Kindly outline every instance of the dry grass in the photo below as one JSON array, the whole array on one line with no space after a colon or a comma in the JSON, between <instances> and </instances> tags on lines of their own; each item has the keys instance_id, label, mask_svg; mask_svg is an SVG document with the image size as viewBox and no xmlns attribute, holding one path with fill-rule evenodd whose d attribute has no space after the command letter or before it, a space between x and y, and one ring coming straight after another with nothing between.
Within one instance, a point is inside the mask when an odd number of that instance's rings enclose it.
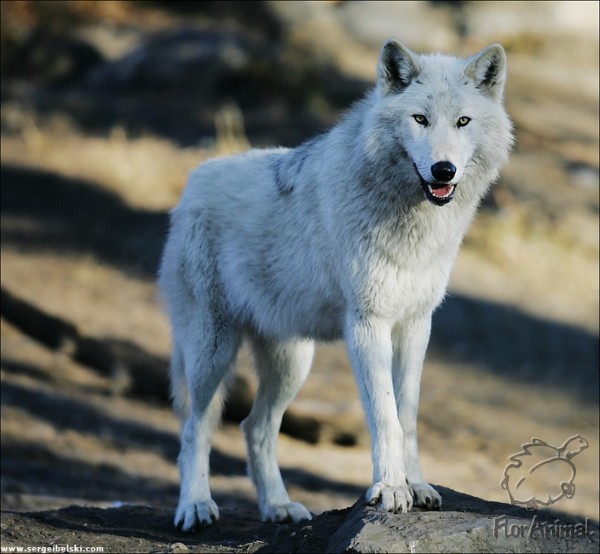
<instances>
[{"instance_id":1,"label":"dry grass","mask_svg":"<svg viewBox=\"0 0 600 554\"><path fill-rule=\"evenodd\" d=\"M2 137L2 158L4 163L10 163L58 173L66 177L84 179L110 189L130 205L149 210L166 210L174 206L178 200L191 170L204 160L216 156L222 156L246 150L250 147L245 134L243 116L236 105L228 105L215 114L216 140L212 146L202 147L179 148L169 140L151 136L136 138L129 137L122 127L115 127L108 137L93 136L76 131L65 118L56 117L41 128L31 116L21 116L18 125L19 133Z\"/></svg>"},{"instance_id":2,"label":"dry grass","mask_svg":"<svg viewBox=\"0 0 600 554\"><path fill-rule=\"evenodd\" d=\"M526 202L520 202L495 214L481 214L467 236L453 275L453 289L469 295L480 296L518 307L538 316L582 327L598 333L598 288L599 278L598 255L598 217L587 211L567 211L560 220L539 216L539 207Z\"/></svg>"}]
</instances>

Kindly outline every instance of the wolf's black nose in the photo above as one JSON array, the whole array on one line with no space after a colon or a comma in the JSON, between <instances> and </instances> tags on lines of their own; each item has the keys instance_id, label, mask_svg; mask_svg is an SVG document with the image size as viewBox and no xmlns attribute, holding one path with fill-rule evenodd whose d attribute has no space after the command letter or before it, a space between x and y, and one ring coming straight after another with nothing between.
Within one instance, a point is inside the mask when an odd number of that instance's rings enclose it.
<instances>
[{"instance_id":1,"label":"wolf's black nose","mask_svg":"<svg viewBox=\"0 0 600 554\"><path fill-rule=\"evenodd\" d=\"M438 181L444 182L448 182L452 180L456 172L456 168L451 162L445 161L434 163L434 165L431 168L431 172L434 178Z\"/></svg>"}]
</instances>

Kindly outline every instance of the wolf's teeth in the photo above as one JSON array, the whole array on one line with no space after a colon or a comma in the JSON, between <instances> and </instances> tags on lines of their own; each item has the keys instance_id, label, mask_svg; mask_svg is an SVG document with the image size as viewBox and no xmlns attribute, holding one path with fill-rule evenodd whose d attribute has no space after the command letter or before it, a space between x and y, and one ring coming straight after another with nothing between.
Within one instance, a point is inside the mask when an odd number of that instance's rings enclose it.
<instances>
[{"instance_id":1,"label":"wolf's teeth","mask_svg":"<svg viewBox=\"0 0 600 554\"><path fill-rule=\"evenodd\" d=\"M438 191L441 189L435 189L430 185L428 185L429 190L431 194L439 198L446 198L450 196L453 192L454 190L454 186L450 185L446 187L442 187L445 189L448 189L446 193L441 195Z\"/></svg>"}]
</instances>

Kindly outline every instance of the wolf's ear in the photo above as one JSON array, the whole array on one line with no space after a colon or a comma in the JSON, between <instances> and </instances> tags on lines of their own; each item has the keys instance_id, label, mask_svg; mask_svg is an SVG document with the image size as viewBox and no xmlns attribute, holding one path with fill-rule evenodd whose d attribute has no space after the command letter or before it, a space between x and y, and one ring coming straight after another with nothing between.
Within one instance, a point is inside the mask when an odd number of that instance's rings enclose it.
<instances>
[{"instance_id":1,"label":"wolf's ear","mask_svg":"<svg viewBox=\"0 0 600 554\"><path fill-rule=\"evenodd\" d=\"M497 100L502 98L506 74L506 58L504 50L500 44L492 44L470 58L465 70L465 75L472 79L475 83L477 88Z\"/></svg>"},{"instance_id":2,"label":"wolf's ear","mask_svg":"<svg viewBox=\"0 0 600 554\"><path fill-rule=\"evenodd\" d=\"M416 55L400 42L395 39L388 39L382 49L378 66L378 84L386 95L390 92L399 92L406 88L410 83L420 72L420 68L416 60Z\"/></svg>"}]
</instances>

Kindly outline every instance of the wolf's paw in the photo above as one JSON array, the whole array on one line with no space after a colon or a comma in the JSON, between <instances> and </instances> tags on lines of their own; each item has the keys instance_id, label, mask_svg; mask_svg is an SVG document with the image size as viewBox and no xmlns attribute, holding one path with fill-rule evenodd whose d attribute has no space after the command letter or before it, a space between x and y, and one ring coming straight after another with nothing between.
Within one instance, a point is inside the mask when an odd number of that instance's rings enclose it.
<instances>
[{"instance_id":1,"label":"wolf's paw","mask_svg":"<svg viewBox=\"0 0 600 554\"><path fill-rule=\"evenodd\" d=\"M381 482L377 482L370 487L366 495L367 502L371 505L375 505L380 509L385 511L397 513L397 512L404 513L410 511L413 505L413 497L410 488L406 485L393 487Z\"/></svg>"},{"instance_id":2,"label":"wolf's paw","mask_svg":"<svg viewBox=\"0 0 600 554\"><path fill-rule=\"evenodd\" d=\"M215 521L219 519L219 511L215 502L211 498L207 501L202 501L182 504L181 502L177 509L174 521L176 528L184 532L193 532L200 528L211 525Z\"/></svg>"},{"instance_id":3,"label":"wolf's paw","mask_svg":"<svg viewBox=\"0 0 600 554\"><path fill-rule=\"evenodd\" d=\"M418 482L410 484L413 494L413 503L415 507L421 507L428 510L440 510L442 502L441 497L437 491L426 482Z\"/></svg>"},{"instance_id":4,"label":"wolf's paw","mask_svg":"<svg viewBox=\"0 0 600 554\"><path fill-rule=\"evenodd\" d=\"M295 523L307 520L311 520L312 516L308 510L301 504L296 502L289 502L289 503L278 505L269 505L262 512L262 521L278 523L290 522Z\"/></svg>"}]
</instances>

